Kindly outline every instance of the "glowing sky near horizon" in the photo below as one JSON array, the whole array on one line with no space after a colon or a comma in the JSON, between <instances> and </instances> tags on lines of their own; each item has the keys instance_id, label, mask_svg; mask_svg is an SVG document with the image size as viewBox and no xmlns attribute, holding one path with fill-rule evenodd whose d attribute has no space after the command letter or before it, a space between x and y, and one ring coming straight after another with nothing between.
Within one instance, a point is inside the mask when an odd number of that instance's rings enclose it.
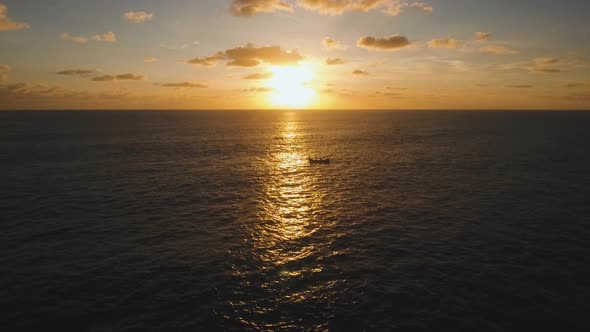
<instances>
[{"instance_id":1,"label":"glowing sky near horizon","mask_svg":"<svg viewBox=\"0 0 590 332\"><path fill-rule=\"evenodd\" d=\"M49 4L36 0L0 0L0 109L152 109L332 108L379 109L590 109L590 47L588 43L590 2L580 0L548 1L427 0L423 1L387 0L215 0L138 0L116 1L55 0Z\"/></svg>"}]
</instances>

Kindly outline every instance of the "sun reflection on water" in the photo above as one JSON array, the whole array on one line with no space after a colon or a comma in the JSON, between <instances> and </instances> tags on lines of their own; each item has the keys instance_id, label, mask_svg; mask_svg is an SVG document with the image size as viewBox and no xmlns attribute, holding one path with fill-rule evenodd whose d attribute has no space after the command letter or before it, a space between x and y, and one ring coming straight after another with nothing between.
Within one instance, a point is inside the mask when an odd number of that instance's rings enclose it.
<instances>
[{"instance_id":1,"label":"sun reflection on water","mask_svg":"<svg viewBox=\"0 0 590 332\"><path fill-rule=\"evenodd\" d=\"M257 215L244 223L249 237L246 249L240 253L241 257L240 265L235 267L234 275L240 279L241 286L235 293L241 301L232 302L232 309L240 322L249 328L266 330L285 327L292 323L283 320L269 313L277 313L280 307L310 301L329 301L330 289L335 285L330 281L321 282L312 276L325 272L324 262L326 258L339 253L331 249L332 243L337 237L334 228L336 222L328 206L330 199L329 190L326 186L326 181L322 181L322 169L309 167L307 156L311 150L306 140L305 131L296 112L285 113L284 121L280 123L274 138L268 147L268 157L259 165L260 183L258 198L256 205Z\"/></svg>"}]
</instances>

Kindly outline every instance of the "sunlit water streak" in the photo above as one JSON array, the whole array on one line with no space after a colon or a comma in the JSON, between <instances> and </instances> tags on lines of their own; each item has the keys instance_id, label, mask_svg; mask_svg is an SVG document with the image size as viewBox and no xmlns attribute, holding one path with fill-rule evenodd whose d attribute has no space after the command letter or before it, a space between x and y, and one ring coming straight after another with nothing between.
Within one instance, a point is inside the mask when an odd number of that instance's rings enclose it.
<instances>
[{"instance_id":1,"label":"sunlit water streak","mask_svg":"<svg viewBox=\"0 0 590 332\"><path fill-rule=\"evenodd\" d=\"M46 330L105 331L179 331L266 330L399 331L463 330L494 331L557 330L579 331L587 327L586 320L590 258L590 158L584 143L589 141L590 117L587 113L399 112L250 112L220 112L0 113L0 207L3 230L0 240L0 326L9 331ZM332 165L308 166L307 155L333 155Z\"/></svg>"}]
</instances>

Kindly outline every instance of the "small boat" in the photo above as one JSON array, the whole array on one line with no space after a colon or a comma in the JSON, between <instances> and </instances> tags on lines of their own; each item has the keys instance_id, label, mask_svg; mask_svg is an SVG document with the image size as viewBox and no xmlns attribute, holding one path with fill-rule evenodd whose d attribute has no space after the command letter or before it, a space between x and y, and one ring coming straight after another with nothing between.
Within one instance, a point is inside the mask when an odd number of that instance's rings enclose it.
<instances>
[{"instance_id":1,"label":"small boat","mask_svg":"<svg viewBox=\"0 0 590 332\"><path fill-rule=\"evenodd\" d=\"M309 162L311 165L316 164L330 164L331 160L330 157L312 158L311 156L309 157L308 158Z\"/></svg>"}]
</instances>

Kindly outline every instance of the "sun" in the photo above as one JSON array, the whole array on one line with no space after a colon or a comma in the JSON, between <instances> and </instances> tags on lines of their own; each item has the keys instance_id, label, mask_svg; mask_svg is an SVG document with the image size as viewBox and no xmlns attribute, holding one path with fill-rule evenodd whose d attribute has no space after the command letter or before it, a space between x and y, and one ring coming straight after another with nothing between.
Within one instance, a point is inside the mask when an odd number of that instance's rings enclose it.
<instances>
[{"instance_id":1,"label":"sun","mask_svg":"<svg viewBox=\"0 0 590 332\"><path fill-rule=\"evenodd\" d=\"M270 102L274 105L291 108L305 108L312 104L315 100L317 95L316 91L308 85L315 79L315 73L309 66L304 65L296 66L287 67L275 66L270 68L273 75L267 82L268 87L274 90L270 96Z\"/></svg>"}]
</instances>

